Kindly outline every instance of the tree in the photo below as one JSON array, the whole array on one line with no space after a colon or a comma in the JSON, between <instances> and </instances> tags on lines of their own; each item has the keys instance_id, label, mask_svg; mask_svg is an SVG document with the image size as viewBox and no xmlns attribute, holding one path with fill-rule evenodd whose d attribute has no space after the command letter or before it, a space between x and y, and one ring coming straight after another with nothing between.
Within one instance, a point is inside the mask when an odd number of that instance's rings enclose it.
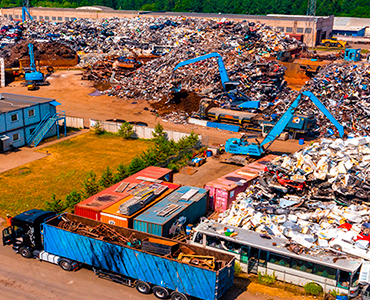
<instances>
[{"instance_id":1,"label":"tree","mask_svg":"<svg viewBox=\"0 0 370 300\"><path fill-rule=\"evenodd\" d=\"M144 160L143 160L139 157L134 157L131 162L129 166L128 167L128 171L129 175L135 174L137 172L142 170L146 167L145 164Z\"/></svg>"},{"instance_id":2,"label":"tree","mask_svg":"<svg viewBox=\"0 0 370 300\"><path fill-rule=\"evenodd\" d=\"M63 203L61 199L57 199L55 194L53 192L50 202L48 201L46 201L44 205L44 209L47 211L53 211L57 213L60 213L64 211L66 207L64 203Z\"/></svg>"},{"instance_id":3,"label":"tree","mask_svg":"<svg viewBox=\"0 0 370 300\"><path fill-rule=\"evenodd\" d=\"M113 173L108 166L101 176L101 177L99 181L99 185L104 188L107 188L113 185L114 183Z\"/></svg>"},{"instance_id":4,"label":"tree","mask_svg":"<svg viewBox=\"0 0 370 300\"><path fill-rule=\"evenodd\" d=\"M75 190L72 190L70 194L66 195L65 199L65 203L67 207L72 208L73 208L74 211L74 206L80 202L81 202L81 193L80 193L74 189Z\"/></svg>"},{"instance_id":5,"label":"tree","mask_svg":"<svg viewBox=\"0 0 370 300\"><path fill-rule=\"evenodd\" d=\"M124 179L129 176L128 170L128 166L121 163L117 168L117 172L114 174L114 178L113 179L114 183L116 183L123 180Z\"/></svg>"},{"instance_id":6,"label":"tree","mask_svg":"<svg viewBox=\"0 0 370 300\"><path fill-rule=\"evenodd\" d=\"M133 126L127 122L124 122L120 127L118 131L118 136L123 137L125 139L129 139L134 133Z\"/></svg>"},{"instance_id":7,"label":"tree","mask_svg":"<svg viewBox=\"0 0 370 300\"><path fill-rule=\"evenodd\" d=\"M95 194L99 192L99 186L96 179L96 174L91 170L92 171L88 172L83 182L83 191L82 193L85 198L88 198Z\"/></svg>"},{"instance_id":8,"label":"tree","mask_svg":"<svg viewBox=\"0 0 370 300\"><path fill-rule=\"evenodd\" d=\"M152 133L153 139L156 140L167 140L167 135L164 130L163 126L159 123L157 123L153 132Z\"/></svg>"}]
</instances>

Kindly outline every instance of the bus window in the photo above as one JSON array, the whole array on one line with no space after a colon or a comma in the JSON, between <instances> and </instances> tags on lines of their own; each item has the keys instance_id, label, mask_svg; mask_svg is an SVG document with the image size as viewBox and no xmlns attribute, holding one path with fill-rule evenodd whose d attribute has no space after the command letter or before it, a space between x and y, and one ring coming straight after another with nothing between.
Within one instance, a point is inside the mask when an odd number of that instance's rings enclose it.
<instances>
[{"instance_id":1,"label":"bus window","mask_svg":"<svg viewBox=\"0 0 370 300\"><path fill-rule=\"evenodd\" d=\"M355 287L359 285L359 278L360 272L359 270L353 274L352 283L352 287Z\"/></svg>"},{"instance_id":2,"label":"bus window","mask_svg":"<svg viewBox=\"0 0 370 300\"><path fill-rule=\"evenodd\" d=\"M249 246L243 246L241 247L241 251L240 262L242 263L246 263L247 265L248 261L248 256L249 250Z\"/></svg>"},{"instance_id":3,"label":"bus window","mask_svg":"<svg viewBox=\"0 0 370 300\"><path fill-rule=\"evenodd\" d=\"M316 275L322 276L327 278L335 280L336 278L336 269L321 265L317 264L314 264L313 269L313 273Z\"/></svg>"},{"instance_id":4,"label":"bus window","mask_svg":"<svg viewBox=\"0 0 370 300\"><path fill-rule=\"evenodd\" d=\"M203 244L203 234L198 232L196 235L195 239L194 240L195 243Z\"/></svg>"},{"instance_id":5,"label":"bus window","mask_svg":"<svg viewBox=\"0 0 370 300\"><path fill-rule=\"evenodd\" d=\"M338 287L345 288L343 289L347 289L349 288L350 278L350 273L345 271L340 270L339 274Z\"/></svg>"},{"instance_id":6,"label":"bus window","mask_svg":"<svg viewBox=\"0 0 370 300\"><path fill-rule=\"evenodd\" d=\"M225 240L221 240L222 243L225 249L226 248L228 251L236 253L240 253L241 251L241 245L237 243L231 241Z\"/></svg>"},{"instance_id":7,"label":"bus window","mask_svg":"<svg viewBox=\"0 0 370 300\"><path fill-rule=\"evenodd\" d=\"M272 263L282 266L289 267L290 265L290 258L273 253L270 253L270 255L269 262Z\"/></svg>"},{"instance_id":8,"label":"bus window","mask_svg":"<svg viewBox=\"0 0 370 300\"><path fill-rule=\"evenodd\" d=\"M206 238L206 246L217 248L220 248L220 239L218 237L210 236L207 235Z\"/></svg>"},{"instance_id":9,"label":"bus window","mask_svg":"<svg viewBox=\"0 0 370 300\"><path fill-rule=\"evenodd\" d=\"M297 259L292 259L291 262L291 268L302 271L309 273L312 273L313 265L312 263L305 261L304 261Z\"/></svg>"},{"instance_id":10,"label":"bus window","mask_svg":"<svg viewBox=\"0 0 370 300\"><path fill-rule=\"evenodd\" d=\"M263 250L260 250L259 255L259 266L263 267L267 267L267 251Z\"/></svg>"},{"instance_id":11,"label":"bus window","mask_svg":"<svg viewBox=\"0 0 370 300\"><path fill-rule=\"evenodd\" d=\"M217 248L228 251L236 253L240 253L240 251L241 245L237 243L226 240L218 237L210 236L207 235L206 238L206 246Z\"/></svg>"}]
</instances>

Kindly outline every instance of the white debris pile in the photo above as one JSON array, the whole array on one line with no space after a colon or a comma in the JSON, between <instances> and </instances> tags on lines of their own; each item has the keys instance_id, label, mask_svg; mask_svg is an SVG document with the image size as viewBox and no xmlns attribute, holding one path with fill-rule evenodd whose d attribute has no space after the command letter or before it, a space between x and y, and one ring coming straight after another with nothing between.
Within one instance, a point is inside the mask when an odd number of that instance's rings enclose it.
<instances>
[{"instance_id":1,"label":"white debris pile","mask_svg":"<svg viewBox=\"0 0 370 300\"><path fill-rule=\"evenodd\" d=\"M367 194L370 190L370 137L359 137L345 140L339 139L333 140L325 139L289 156L285 155L277 158L266 166L266 170L260 176L257 183L238 195L230 208L219 216L218 222L224 224L251 230L258 232L264 237L271 238L275 236L287 239L289 245L288 249L294 252L313 251L320 249L332 250L349 254L370 260L369 244L370 240L370 205Z\"/></svg>"}]
</instances>

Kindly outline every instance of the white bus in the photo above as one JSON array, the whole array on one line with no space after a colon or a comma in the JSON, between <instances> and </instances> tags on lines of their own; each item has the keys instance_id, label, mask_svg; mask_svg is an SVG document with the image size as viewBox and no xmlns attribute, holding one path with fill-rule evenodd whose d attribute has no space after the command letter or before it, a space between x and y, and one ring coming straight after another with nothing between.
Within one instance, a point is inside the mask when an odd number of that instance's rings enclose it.
<instances>
[{"instance_id":1,"label":"white bus","mask_svg":"<svg viewBox=\"0 0 370 300\"><path fill-rule=\"evenodd\" d=\"M197 226L194 230L194 234L189 244L201 246L208 249L212 249L227 253L233 253L239 262L243 271L247 273L260 273L271 275L274 271L278 280L302 286L309 282L314 282L321 285L325 293L334 290L352 297L356 296L360 293L359 282L359 277L362 260L357 260L343 255L337 256L326 253L319 249L313 254L296 254L288 250L284 246L286 239L274 237L271 239L262 238L259 233L250 230L229 226L212 221L205 221ZM225 227L232 229L238 234L232 237L225 235Z\"/></svg>"}]
</instances>

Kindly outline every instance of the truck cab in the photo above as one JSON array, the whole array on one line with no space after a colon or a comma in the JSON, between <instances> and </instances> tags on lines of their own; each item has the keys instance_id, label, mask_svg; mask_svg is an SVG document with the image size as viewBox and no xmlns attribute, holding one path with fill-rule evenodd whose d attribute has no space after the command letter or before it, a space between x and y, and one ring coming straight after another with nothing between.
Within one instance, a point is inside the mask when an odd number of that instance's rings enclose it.
<instances>
[{"instance_id":1,"label":"truck cab","mask_svg":"<svg viewBox=\"0 0 370 300\"><path fill-rule=\"evenodd\" d=\"M54 212L38 210L39 209L33 209L22 213L16 216L11 219L11 226L4 229L2 233L3 241L3 245L13 245L13 250L20 254L24 257L28 258L33 257L33 250L42 250L43 248L41 230L41 224L46 220L56 215L56 213Z\"/></svg>"}]
</instances>

